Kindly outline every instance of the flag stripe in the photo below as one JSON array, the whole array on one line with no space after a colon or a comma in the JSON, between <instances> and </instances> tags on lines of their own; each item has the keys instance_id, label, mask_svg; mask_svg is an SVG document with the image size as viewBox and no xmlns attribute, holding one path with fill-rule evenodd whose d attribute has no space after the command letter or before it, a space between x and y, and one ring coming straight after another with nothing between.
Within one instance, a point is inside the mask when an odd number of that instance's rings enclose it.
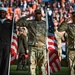
<instances>
[{"instance_id":1,"label":"flag stripe","mask_svg":"<svg viewBox=\"0 0 75 75\"><path fill-rule=\"evenodd\" d=\"M11 59L10 63L13 64L15 63L17 55L18 43L17 45L18 40L16 32L16 30L15 26L14 26L12 34L11 43L11 50L10 48L11 54Z\"/></svg>"},{"instance_id":2,"label":"flag stripe","mask_svg":"<svg viewBox=\"0 0 75 75\"><path fill-rule=\"evenodd\" d=\"M53 73L59 71L61 66L59 58L57 55L57 51L53 52L54 51L50 52L49 56L50 60L49 58L50 66L50 72ZM50 59L50 57L51 57L51 58ZM58 58L58 59L57 60L57 58Z\"/></svg>"}]
</instances>

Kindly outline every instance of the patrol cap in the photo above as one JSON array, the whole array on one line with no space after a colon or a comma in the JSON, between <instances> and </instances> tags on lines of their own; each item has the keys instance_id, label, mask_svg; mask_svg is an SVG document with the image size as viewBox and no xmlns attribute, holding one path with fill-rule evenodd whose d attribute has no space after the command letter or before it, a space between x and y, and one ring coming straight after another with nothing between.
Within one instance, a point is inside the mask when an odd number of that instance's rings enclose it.
<instances>
[{"instance_id":1,"label":"patrol cap","mask_svg":"<svg viewBox=\"0 0 75 75\"><path fill-rule=\"evenodd\" d=\"M73 17L75 17L75 11L73 11L72 14Z\"/></svg>"},{"instance_id":2,"label":"patrol cap","mask_svg":"<svg viewBox=\"0 0 75 75\"><path fill-rule=\"evenodd\" d=\"M4 7L0 7L0 11L3 10L1 11L6 11L7 13L7 8Z\"/></svg>"}]
</instances>

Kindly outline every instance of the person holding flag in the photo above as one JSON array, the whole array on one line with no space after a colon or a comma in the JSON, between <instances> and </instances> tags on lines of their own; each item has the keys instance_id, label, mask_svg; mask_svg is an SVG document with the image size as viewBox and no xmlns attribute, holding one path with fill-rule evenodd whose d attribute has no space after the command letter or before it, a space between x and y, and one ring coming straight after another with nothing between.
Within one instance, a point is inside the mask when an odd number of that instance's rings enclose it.
<instances>
[{"instance_id":1,"label":"person holding flag","mask_svg":"<svg viewBox=\"0 0 75 75\"><path fill-rule=\"evenodd\" d=\"M75 75L75 12L74 10L71 14L71 16L67 19L61 23L61 24L58 28L59 33L60 32L64 31L68 34L66 36L65 34L66 42L66 49L67 59L69 71L69 75ZM71 23L69 23L67 22L71 21Z\"/></svg>"},{"instance_id":2,"label":"person holding flag","mask_svg":"<svg viewBox=\"0 0 75 75\"><path fill-rule=\"evenodd\" d=\"M3 75L8 75L9 73L9 59L10 53L11 41L12 27L12 20L7 19L6 16L7 8L4 7L0 7L0 74Z\"/></svg>"},{"instance_id":3,"label":"person holding flag","mask_svg":"<svg viewBox=\"0 0 75 75\"><path fill-rule=\"evenodd\" d=\"M61 68L61 63L58 55L58 51L56 50L58 50L58 46L56 38L54 31L55 31L54 26L53 20L52 19L52 15L49 15L48 10L46 13L46 22L47 28L45 29L47 30L46 33L47 31L46 36L47 41L46 39L47 43L47 52L48 50L47 58L48 62L47 63L46 69L47 75L49 75L60 70Z\"/></svg>"}]
</instances>

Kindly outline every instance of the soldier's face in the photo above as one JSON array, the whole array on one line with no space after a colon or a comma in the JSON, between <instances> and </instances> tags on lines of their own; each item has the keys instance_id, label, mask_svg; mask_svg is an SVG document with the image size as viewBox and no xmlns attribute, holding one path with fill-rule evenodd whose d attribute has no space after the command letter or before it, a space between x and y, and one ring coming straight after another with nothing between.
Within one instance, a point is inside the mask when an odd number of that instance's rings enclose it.
<instances>
[{"instance_id":1,"label":"soldier's face","mask_svg":"<svg viewBox=\"0 0 75 75\"><path fill-rule=\"evenodd\" d=\"M54 29L57 30L58 26L58 24L57 20L55 20L53 21L54 25Z\"/></svg>"},{"instance_id":2,"label":"soldier's face","mask_svg":"<svg viewBox=\"0 0 75 75\"><path fill-rule=\"evenodd\" d=\"M54 25L54 26L58 26L58 24L57 20L55 20L53 21Z\"/></svg>"}]
</instances>

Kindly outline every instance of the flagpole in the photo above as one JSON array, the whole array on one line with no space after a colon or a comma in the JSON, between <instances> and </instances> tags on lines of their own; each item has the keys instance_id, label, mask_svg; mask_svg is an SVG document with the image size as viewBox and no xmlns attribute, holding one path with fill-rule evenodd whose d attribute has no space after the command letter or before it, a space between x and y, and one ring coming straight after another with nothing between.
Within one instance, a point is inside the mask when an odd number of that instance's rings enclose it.
<instances>
[{"instance_id":1,"label":"flagpole","mask_svg":"<svg viewBox=\"0 0 75 75\"><path fill-rule=\"evenodd\" d=\"M48 44L48 11L46 11L46 45ZM49 60L49 50L47 55L48 65L48 75L50 75L50 71ZM47 47L48 46L46 46L46 47Z\"/></svg>"},{"instance_id":2,"label":"flagpole","mask_svg":"<svg viewBox=\"0 0 75 75\"><path fill-rule=\"evenodd\" d=\"M11 45L12 43L12 39L14 26L14 13L13 11L13 15L12 22L13 20L12 25L12 29L11 40ZM10 75L10 67L11 63L10 65L11 61L11 52L10 50L9 59L9 64L8 71L8 75Z\"/></svg>"}]
</instances>

